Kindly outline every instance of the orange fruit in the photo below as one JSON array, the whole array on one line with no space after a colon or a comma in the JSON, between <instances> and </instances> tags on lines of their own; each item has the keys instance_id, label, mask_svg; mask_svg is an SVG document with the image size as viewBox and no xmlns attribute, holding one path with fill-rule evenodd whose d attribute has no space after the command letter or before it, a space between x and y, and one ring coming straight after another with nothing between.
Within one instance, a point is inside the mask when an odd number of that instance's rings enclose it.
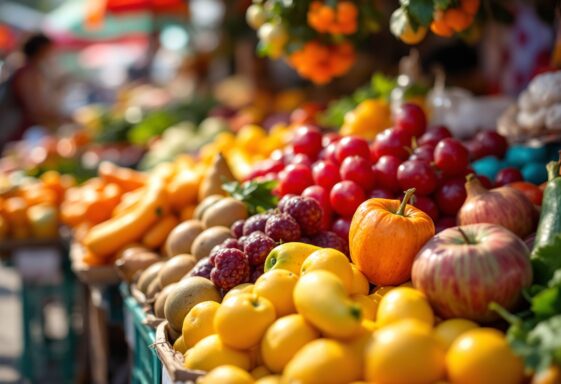
<instances>
[{"instance_id":1,"label":"orange fruit","mask_svg":"<svg viewBox=\"0 0 561 384\"><path fill-rule=\"evenodd\" d=\"M450 381L456 384L494 384L498 383L505 384L521 384L524 379L524 366L521 360L513 354L504 335L500 331L489 328L478 328L466 332L454 341L447 353L446 360L447 369Z\"/></svg>"},{"instance_id":2,"label":"orange fruit","mask_svg":"<svg viewBox=\"0 0 561 384\"><path fill-rule=\"evenodd\" d=\"M373 342L368 346L366 354L366 362L365 377L367 381L382 384L400 383L419 384L433 383L445 376L445 353L444 349L432 334L430 326L420 321L411 319L400 321L379 329L374 335Z\"/></svg>"}]
</instances>

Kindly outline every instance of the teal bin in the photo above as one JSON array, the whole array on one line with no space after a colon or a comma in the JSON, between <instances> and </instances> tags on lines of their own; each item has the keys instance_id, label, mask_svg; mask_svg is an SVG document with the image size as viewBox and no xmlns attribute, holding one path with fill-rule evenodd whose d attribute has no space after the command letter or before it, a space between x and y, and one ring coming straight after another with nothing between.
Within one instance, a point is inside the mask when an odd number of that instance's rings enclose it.
<instances>
[{"instance_id":1,"label":"teal bin","mask_svg":"<svg viewBox=\"0 0 561 384\"><path fill-rule=\"evenodd\" d=\"M155 339L155 330L144 324L146 316L140 305L129 293L127 285L123 284L121 288L125 310L124 311L125 330L128 343L132 353L131 384L160 384L162 377L162 365L153 346Z\"/></svg>"}]
</instances>

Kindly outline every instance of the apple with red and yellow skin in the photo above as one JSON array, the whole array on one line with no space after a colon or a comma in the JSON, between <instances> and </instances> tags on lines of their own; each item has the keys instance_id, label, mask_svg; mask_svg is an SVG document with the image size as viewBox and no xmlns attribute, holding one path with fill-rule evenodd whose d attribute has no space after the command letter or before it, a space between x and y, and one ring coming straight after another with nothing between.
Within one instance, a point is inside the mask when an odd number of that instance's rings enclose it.
<instances>
[{"instance_id":1,"label":"apple with red and yellow skin","mask_svg":"<svg viewBox=\"0 0 561 384\"><path fill-rule=\"evenodd\" d=\"M465 226L449 228L441 232L426 243L417 255L412 268L412 281L414 286L425 294L436 312L443 318L463 318L481 322L489 322L497 319L498 315L488 307L491 302L495 302L507 309L512 309L517 305L523 288L530 286L532 279L532 270L529 257L529 250L525 243L513 233L503 227L492 224L474 224Z\"/></svg>"}]
</instances>

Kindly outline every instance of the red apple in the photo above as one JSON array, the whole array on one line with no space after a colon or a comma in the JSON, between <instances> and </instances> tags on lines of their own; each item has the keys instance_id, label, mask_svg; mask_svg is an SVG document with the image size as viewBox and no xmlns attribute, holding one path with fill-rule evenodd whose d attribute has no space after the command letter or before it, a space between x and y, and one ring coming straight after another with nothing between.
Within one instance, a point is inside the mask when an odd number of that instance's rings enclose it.
<instances>
[{"instance_id":1,"label":"red apple","mask_svg":"<svg viewBox=\"0 0 561 384\"><path fill-rule=\"evenodd\" d=\"M446 229L431 239L417 255L412 268L412 281L414 286L426 295L431 305L442 318L463 318L481 322L489 322L498 319L497 313L489 309L489 304L495 302L511 311L517 304L520 298L522 289L529 287L532 281L532 270L529 257L529 250L525 243L510 231L500 226L491 224L475 224Z\"/></svg>"}]
</instances>

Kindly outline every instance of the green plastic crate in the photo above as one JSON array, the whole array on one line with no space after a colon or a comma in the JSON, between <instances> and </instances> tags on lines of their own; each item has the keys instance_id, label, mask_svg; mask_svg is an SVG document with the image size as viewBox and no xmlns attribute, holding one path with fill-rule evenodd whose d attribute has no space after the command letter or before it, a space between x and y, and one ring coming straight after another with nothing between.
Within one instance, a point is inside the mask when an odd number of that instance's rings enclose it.
<instances>
[{"instance_id":1,"label":"green plastic crate","mask_svg":"<svg viewBox=\"0 0 561 384\"><path fill-rule=\"evenodd\" d=\"M125 329L127 333L127 340L132 351L133 356L133 360L131 376L131 383L136 384L160 384L162 376L162 365L152 345L155 341L155 330L143 323L145 319L145 313L137 302L128 292L128 288L122 284L121 288L125 309L124 313Z\"/></svg>"}]
</instances>

